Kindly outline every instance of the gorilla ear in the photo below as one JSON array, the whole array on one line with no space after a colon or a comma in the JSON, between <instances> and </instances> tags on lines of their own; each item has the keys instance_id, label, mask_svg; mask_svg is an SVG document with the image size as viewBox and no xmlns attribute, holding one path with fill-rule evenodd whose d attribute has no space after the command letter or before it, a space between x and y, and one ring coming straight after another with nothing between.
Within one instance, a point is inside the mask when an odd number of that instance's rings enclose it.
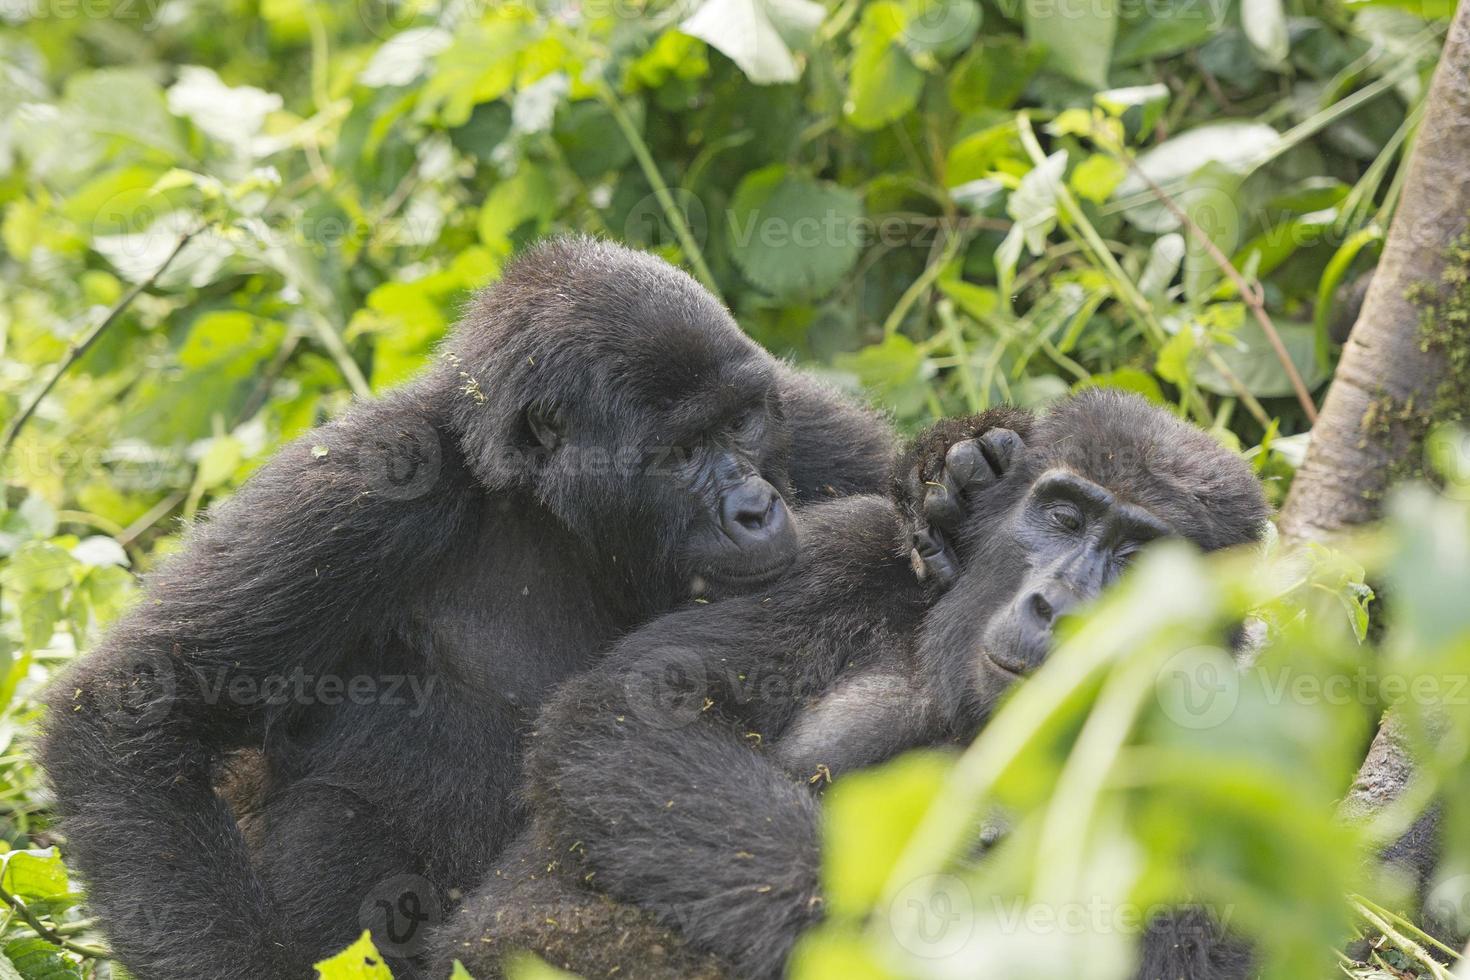
<instances>
[{"instance_id":1,"label":"gorilla ear","mask_svg":"<svg viewBox=\"0 0 1470 980\"><path fill-rule=\"evenodd\" d=\"M526 409L525 416L527 427L531 435L540 446L549 452L558 448L564 442L564 426L553 409L539 404L533 404Z\"/></svg>"}]
</instances>

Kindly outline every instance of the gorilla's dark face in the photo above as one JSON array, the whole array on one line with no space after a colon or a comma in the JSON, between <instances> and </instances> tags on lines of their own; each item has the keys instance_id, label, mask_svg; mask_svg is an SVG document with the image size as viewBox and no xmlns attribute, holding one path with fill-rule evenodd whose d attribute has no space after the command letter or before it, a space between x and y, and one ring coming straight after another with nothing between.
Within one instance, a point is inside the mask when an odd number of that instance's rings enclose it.
<instances>
[{"instance_id":1,"label":"gorilla's dark face","mask_svg":"<svg viewBox=\"0 0 1470 980\"><path fill-rule=\"evenodd\" d=\"M962 725L980 724L1012 683L1036 670L1050 653L1058 620L1095 597L1121 574L1140 549L1160 537L1184 537L1207 551L1259 539L1268 512L1260 485L1243 460L1199 430L1136 397L1094 390L1063 402L1035 425L1022 456L1000 483L980 494L964 530L970 557L954 586L928 613L920 643L921 656L941 682L936 689L948 715Z\"/></svg>"},{"instance_id":2,"label":"gorilla's dark face","mask_svg":"<svg viewBox=\"0 0 1470 980\"><path fill-rule=\"evenodd\" d=\"M454 404L455 422L471 467L487 487L525 490L581 540L626 597L659 608L681 595L735 593L757 587L777 577L795 558L797 539L787 504L789 435L782 413L775 360L741 332L725 308L691 278L659 259L605 242L549 241L511 265L453 338L451 369L471 383L494 378Z\"/></svg>"},{"instance_id":3,"label":"gorilla's dark face","mask_svg":"<svg viewBox=\"0 0 1470 980\"><path fill-rule=\"evenodd\" d=\"M1003 533L1012 537L1024 559L1016 593L989 620L980 639L981 669L1011 679L1034 672L1050 651L1055 623L1080 605L1093 599L1120 574L1142 545L1171 533L1168 525L1143 507L1120 500L1114 492L1064 468L1045 471L1013 509Z\"/></svg>"},{"instance_id":4,"label":"gorilla's dark face","mask_svg":"<svg viewBox=\"0 0 1470 980\"><path fill-rule=\"evenodd\" d=\"M543 402L528 411L527 429L547 458L539 480L543 498L571 527L586 527L601 549L611 546L648 575L671 571L683 588L696 595L739 593L771 582L788 568L797 554L797 532L784 495L789 436L770 363L753 351L749 357L706 356L702 326L666 330L664 339L684 347L678 366L656 361L614 380L602 395L552 409Z\"/></svg>"}]
</instances>

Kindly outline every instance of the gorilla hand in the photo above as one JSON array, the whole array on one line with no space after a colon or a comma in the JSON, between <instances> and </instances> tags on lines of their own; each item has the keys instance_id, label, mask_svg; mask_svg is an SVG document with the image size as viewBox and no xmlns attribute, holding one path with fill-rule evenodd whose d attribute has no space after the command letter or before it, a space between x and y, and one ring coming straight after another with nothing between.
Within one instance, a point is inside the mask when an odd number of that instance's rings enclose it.
<instances>
[{"instance_id":1,"label":"gorilla hand","mask_svg":"<svg viewBox=\"0 0 1470 980\"><path fill-rule=\"evenodd\" d=\"M977 494L999 483L1025 448L1021 433L1029 429L1030 415L1018 409L999 408L968 418L939 422L916 440L899 472L904 483L899 497L907 503L911 524L911 562L917 578L944 590L958 577L962 563L954 543Z\"/></svg>"}]
</instances>

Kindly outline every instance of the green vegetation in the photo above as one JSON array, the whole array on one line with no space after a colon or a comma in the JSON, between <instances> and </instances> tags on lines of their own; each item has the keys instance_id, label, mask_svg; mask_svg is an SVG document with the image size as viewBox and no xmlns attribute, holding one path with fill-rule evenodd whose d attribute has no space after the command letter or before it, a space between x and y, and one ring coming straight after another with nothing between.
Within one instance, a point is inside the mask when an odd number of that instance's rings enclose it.
<instances>
[{"instance_id":1,"label":"green vegetation","mask_svg":"<svg viewBox=\"0 0 1470 980\"><path fill-rule=\"evenodd\" d=\"M47 797L24 749L40 686L136 594L136 577L175 547L183 523L228 493L284 441L422 368L466 299L524 242L563 230L605 235L665 254L719 294L755 339L887 407L904 428L1007 400L1036 406L1084 384L1125 388L1172 407L1251 456L1276 501L1284 497L1337 353L1327 330L1337 288L1370 267L1391 218L1450 3L1311 0L742 0L337 4L272 0L38 0L0 8L0 834L0 979L116 976L50 843ZM1403 828L1432 792L1447 793L1450 857L1439 899L1452 911L1470 902L1470 733L1460 700L1447 738L1431 739L1431 704L1470 672L1470 514L1463 494L1414 491L1351 560L1322 550L1209 562L1167 549L1147 560L961 758L921 755L832 788L829 921L799 951L797 977L939 976L963 958L971 976L1118 977L1137 938L1136 912L1157 903L1200 900L1260 943L1270 976L1447 976L1409 924L1403 884L1363 872L1367 849ZM1423 764L1405 802L1362 829L1333 820L1380 711L1396 703ZM1442 290L1425 298L1425 334L1464 373L1464 243ZM980 870L954 866L975 816L1006 805L1013 833ZM1238 675L1219 648L1223 628L1250 612L1270 627L1256 667ZM1469 485L1464 441L1444 429L1428 455L1454 489ZM1388 584L1394 620L1369 639L1366 577ZM323 972L328 977L384 977L364 946ZM1354 931L1391 937L1338 961ZM1195 725L1210 693L1229 695L1230 709Z\"/></svg>"}]
</instances>

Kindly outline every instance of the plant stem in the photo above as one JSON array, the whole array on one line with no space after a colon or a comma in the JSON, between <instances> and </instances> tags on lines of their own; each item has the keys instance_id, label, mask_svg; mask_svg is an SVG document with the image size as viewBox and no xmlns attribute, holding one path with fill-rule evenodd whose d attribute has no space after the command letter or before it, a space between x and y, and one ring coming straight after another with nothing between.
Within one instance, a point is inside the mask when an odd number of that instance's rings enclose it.
<instances>
[{"instance_id":1,"label":"plant stem","mask_svg":"<svg viewBox=\"0 0 1470 980\"><path fill-rule=\"evenodd\" d=\"M12 909L40 938L59 947L86 957L104 959L110 958L112 954L108 949L69 940L46 925L29 909L24 901L0 887L0 902Z\"/></svg>"},{"instance_id":2,"label":"plant stem","mask_svg":"<svg viewBox=\"0 0 1470 980\"><path fill-rule=\"evenodd\" d=\"M102 320L84 336L80 342L72 345L41 388L25 405L8 427L0 444L0 464L4 461L23 428L33 415L42 401L66 372L81 359L103 334L119 319L121 315L141 293L152 286L183 250L190 240L203 230L202 226L180 235L177 244L156 270L145 279L134 286L112 306Z\"/></svg>"},{"instance_id":3,"label":"plant stem","mask_svg":"<svg viewBox=\"0 0 1470 980\"><path fill-rule=\"evenodd\" d=\"M653 188L656 199L679 240L680 245L700 282L718 299L723 301L718 285L707 265L701 249L661 174L648 147L618 97L607 84L597 86L598 97L608 109L628 143L645 177Z\"/></svg>"}]
</instances>

